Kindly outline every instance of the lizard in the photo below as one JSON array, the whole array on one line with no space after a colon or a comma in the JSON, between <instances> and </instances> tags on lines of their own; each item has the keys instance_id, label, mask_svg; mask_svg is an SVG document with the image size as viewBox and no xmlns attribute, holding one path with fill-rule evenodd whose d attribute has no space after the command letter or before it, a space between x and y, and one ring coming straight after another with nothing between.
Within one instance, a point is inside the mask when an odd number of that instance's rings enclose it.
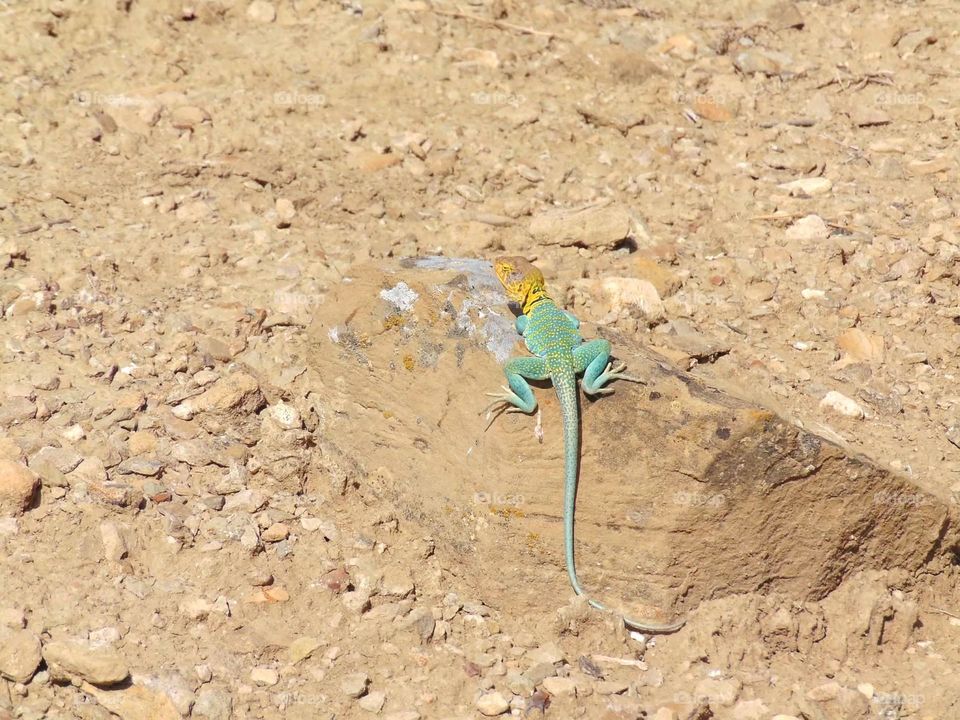
<instances>
[{"instance_id":1,"label":"lizard","mask_svg":"<svg viewBox=\"0 0 960 720\"><path fill-rule=\"evenodd\" d=\"M576 594L585 596L590 607L611 613L610 608L586 594L578 579L575 563L574 517L579 470L579 417L577 376L583 373L582 388L590 396L607 395L614 391L605 384L617 379L641 383L640 379L624 374L625 364L614 366L611 360L611 343L604 339L584 341L580 334L580 322L573 314L559 307L548 294L542 272L525 258L501 256L494 259L494 270L509 299L519 305L521 312L514 325L532 355L510 358L504 368L508 386L503 386L503 392L486 394L495 399L485 409L489 421L495 420L494 411L532 413L537 409L537 402L528 381L550 380L555 388L561 408L564 444L564 486L563 519L565 562L570 584ZM659 623L620 616L627 627L646 633L671 633L680 629L686 622L682 619L673 623Z\"/></svg>"}]
</instances>

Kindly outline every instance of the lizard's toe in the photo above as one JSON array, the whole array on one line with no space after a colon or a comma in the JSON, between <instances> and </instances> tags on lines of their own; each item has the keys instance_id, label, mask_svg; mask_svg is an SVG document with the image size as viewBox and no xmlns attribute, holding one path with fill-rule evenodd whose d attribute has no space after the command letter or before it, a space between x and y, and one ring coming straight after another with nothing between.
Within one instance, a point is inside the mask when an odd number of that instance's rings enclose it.
<instances>
[{"instance_id":1,"label":"lizard's toe","mask_svg":"<svg viewBox=\"0 0 960 720\"><path fill-rule=\"evenodd\" d=\"M626 366L623 362L614 367L612 363L609 363L599 379L605 384L616 379L645 384L644 380L624 373Z\"/></svg>"}]
</instances>

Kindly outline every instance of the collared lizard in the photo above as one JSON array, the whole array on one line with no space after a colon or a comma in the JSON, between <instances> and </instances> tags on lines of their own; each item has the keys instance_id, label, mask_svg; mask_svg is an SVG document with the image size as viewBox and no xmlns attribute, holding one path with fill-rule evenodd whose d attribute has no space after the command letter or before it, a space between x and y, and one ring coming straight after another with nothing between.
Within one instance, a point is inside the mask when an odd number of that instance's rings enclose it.
<instances>
[{"instance_id":1,"label":"collared lizard","mask_svg":"<svg viewBox=\"0 0 960 720\"><path fill-rule=\"evenodd\" d=\"M551 380L559 399L563 421L565 469L563 514L565 558L569 580L576 594L585 595L591 607L610 612L606 605L587 596L579 582L575 565L574 540L574 515L579 466L579 422L577 375L583 373L582 389L589 395L605 395L614 391L605 384L616 379L643 382L623 373L625 365L613 366L610 361L611 345L606 339L597 339L584 342L579 331L579 320L572 314L558 307L547 293L542 272L523 257L497 257L494 262L494 269L509 299L519 304L521 311L515 325L533 356L511 358L503 368L509 385L502 393L486 393L496 399L486 408L489 419L496 405L508 412L534 413L538 405L527 380ZM665 624L634 620L624 616L623 621L630 628L649 633L672 633L683 627L685 620Z\"/></svg>"}]
</instances>

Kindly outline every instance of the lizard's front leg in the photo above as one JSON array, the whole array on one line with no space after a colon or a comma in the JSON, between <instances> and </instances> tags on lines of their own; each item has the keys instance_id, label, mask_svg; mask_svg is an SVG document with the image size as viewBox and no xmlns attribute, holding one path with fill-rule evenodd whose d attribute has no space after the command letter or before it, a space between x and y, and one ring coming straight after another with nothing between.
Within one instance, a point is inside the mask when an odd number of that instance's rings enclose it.
<instances>
[{"instance_id":1,"label":"lizard's front leg","mask_svg":"<svg viewBox=\"0 0 960 720\"><path fill-rule=\"evenodd\" d=\"M485 410L489 419L494 407L502 403L506 412L515 412L532 413L537 407L536 399L527 380L543 380L548 378L545 361L539 357L517 357L509 360L503 369L505 373L509 387L504 387L502 393L486 393L495 399Z\"/></svg>"},{"instance_id":2,"label":"lizard's front leg","mask_svg":"<svg viewBox=\"0 0 960 720\"><path fill-rule=\"evenodd\" d=\"M576 373L584 373L582 386L585 393L589 395L605 395L613 392L612 388L603 387L609 382L616 379L621 379L633 382L643 383L643 380L627 375L622 372L627 367L622 363L613 368L610 361L611 343L604 339L596 339L577 346L573 351Z\"/></svg>"}]
</instances>

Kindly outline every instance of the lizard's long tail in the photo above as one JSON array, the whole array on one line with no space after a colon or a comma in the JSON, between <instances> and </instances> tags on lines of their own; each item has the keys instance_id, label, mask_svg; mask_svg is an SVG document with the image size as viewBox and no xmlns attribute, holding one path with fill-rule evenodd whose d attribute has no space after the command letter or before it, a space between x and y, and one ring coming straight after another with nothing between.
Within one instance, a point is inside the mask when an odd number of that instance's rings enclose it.
<instances>
[{"instance_id":1,"label":"lizard's long tail","mask_svg":"<svg viewBox=\"0 0 960 720\"><path fill-rule=\"evenodd\" d=\"M577 595L583 595L590 606L605 612L613 612L610 608L589 596L581 586L577 575L575 561L575 510L580 458L578 393L576 375L572 372L552 375L551 380L559 398L562 415L564 442L564 506L563 510L565 561L569 579L572 587ZM672 623L661 623L634 620L625 616L620 616L627 627L646 633L671 633L677 631L685 624L685 619Z\"/></svg>"}]
</instances>

